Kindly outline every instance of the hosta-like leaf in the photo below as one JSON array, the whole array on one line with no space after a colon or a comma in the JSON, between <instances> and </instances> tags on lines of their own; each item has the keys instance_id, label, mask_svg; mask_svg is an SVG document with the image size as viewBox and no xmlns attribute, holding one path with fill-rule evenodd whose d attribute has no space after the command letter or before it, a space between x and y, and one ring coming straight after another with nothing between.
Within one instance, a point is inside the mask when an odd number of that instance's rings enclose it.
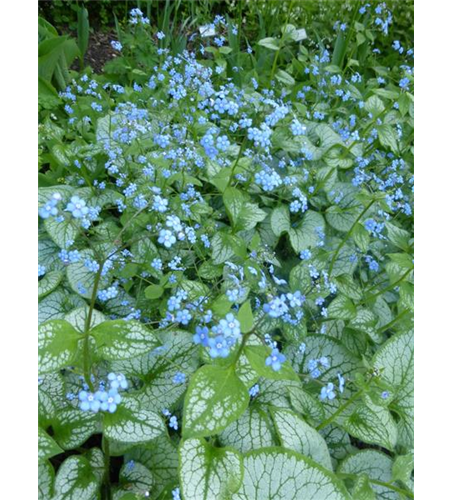
<instances>
[{"instance_id":1,"label":"hosta-like leaf","mask_svg":"<svg viewBox=\"0 0 452 500\"><path fill-rule=\"evenodd\" d=\"M50 458L63 452L64 450L60 448L53 438L43 429L40 427L38 427L38 456L39 460L45 460Z\"/></svg>"},{"instance_id":2,"label":"hosta-like leaf","mask_svg":"<svg viewBox=\"0 0 452 500\"><path fill-rule=\"evenodd\" d=\"M231 448L215 448L201 438L190 438L182 441L179 447L180 467L179 475L182 495L185 500L206 500L211 498L218 500L227 500L231 498L231 494L237 491L241 484L243 476L243 466L241 454Z\"/></svg>"},{"instance_id":3,"label":"hosta-like leaf","mask_svg":"<svg viewBox=\"0 0 452 500\"><path fill-rule=\"evenodd\" d=\"M323 232L325 227L325 223L322 215L317 212L309 210L302 215L301 223L296 227L288 230L291 244L295 252L298 253L305 249L313 247L320 241L319 232Z\"/></svg>"},{"instance_id":4,"label":"hosta-like leaf","mask_svg":"<svg viewBox=\"0 0 452 500\"><path fill-rule=\"evenodd\" d=\"M240 490L232 496L232 500L299 500L303 499L348 500L349 497L342 483L331 473L311 460L295 452L278 448L262 448L264 449L249 452L244 457L244 478Z\"/></svg>"},{"instance_id":5,"label":"hosta-like leaf","mask_svg":"<svg viewBox=\"0 0 452 500\"><path fill-rule=\"evenodd\" d=\"M230 446L243 453L247 452L251 450L275 445L276 443L273 437L272 423L266 412L258 405L255 404L249 407L240 417L239 419L233 422L223 431L219 434L218 439L221 444L225 446Z\"/></svg>"},{"instance_id":6,"label":"hosta-like leaf","mask_svg":"<svg viewBox=\"0 0 452 500\"><path fill-rule=\"evenodd\" d=\"M57 288L62 279L63 275L62 271L50 271L40 280L38 282L38 298L43 298Z\"/></svg>"},{"instance_id":7,"label":"hosta-like leaf","mask_svg":"<svg viewBox=\"0 0 452 500\"><path fill-rule=\"evenodd\" d=\"M90 412L84 412L77 408L70 408L59 410L52 421L52 427L54 431L54 437L60 446L66 450L76 448L82 445L91 435L100 430L100 421L99 416Z\"/></svg>"},{"instance_id":8,"label":"hosta-like leaf","mask_svg":"<svg viewBox=\"0 0 452 500\"><path fill-rule=\"evenodd\" d=\"M286 205L282 205L275 208L272 212L270 216L270 220L271 228L277 238L283 233L289 231L291 227L290 217L290 213L288 208Z\"/></svg>"},{"instance_id":9,"label":"hosta-like leaf","mask_svg":"<svg viewBox=\"0 0 452 500\"><path fill-rule=\"evenodd\" d=\"M152 332L139 322L134 320L127 321L123 320L112 320L103 322L92 329L91 334L95 338L99 354L103 359L110 360L116 360L129 359L150 351L161 345L156 337Z\"/></svg>"},{"instance_id":10,"label":"hosta-like leaf","mask_svg":"<svg viewBox=\"0 0 452 500\"><path fill-rule=\"evenodd\" d=\"M90 250L83 250L79 252L80 254L80 260L67 266L67 277L70 285L74 292L87 299L91 299L93 291L96 274L88 269L85 265L85 260L96 260L94 252ZM101 289L108 285L108 281L106 277L101 277L99 287Z\"/></svg>"},{"instance_id":11,"label":"hosta-like leaf","mask_svg":"<svg viewBox=\"0 0 452 500\"><path fill-rule=\"evenodd\" d=\"M388 455L375 450L364 450L346 458L339 466L337 470L338 474L366 475L370 479L371 485L376 494L377 500L400 500L399 494L393 490L380 484L373 483L372 480L385 483L390 483L391 479L391 473L393 461Z\"/></svg>"},{"instance_id":12,"label":"hosta-like leaf","mask_svg":"<svg viewBox=\"0 0 452 500\"><path fill-rule=\"evenodd\" d=\"M300 453L311 458L316 462L326 468L332 471L332 465L330 456L326 442L320 434L292 411L277 409L272 409L272 415L281 444L284 447Z\"/></svg>"},{"instance_id":13,"label":"hosta-like leaf","mask_svg":"<svg viewBox=\"0 0 452 500\"><path fill-rule=\"evenodd\" d=\"M249 398L248 390L235 373L233 367L228 368L206 365L199 369L192 378L185 399L184 406L183 427L182 432L184 437L201 437L216 434L224 429L244 412L248 404Z\"/></svg>"},{"instance_id":14,"label":"hosta-like leaf","mask_svg":"<svg viewBox=\"0 0 452 500\"><path fill-rule=\"evenodd\" d=\"M119 442L130 443L145 443L160 436L166 429L165 425L160 415L148 409L142 409L134 396L123 396L123 400L118 406L117 410L113 414L107 413L104 416L104 433L106 437Z\"/></svg>"},{"instance_id":15,"label":"hosta-like leaf","mask_svg":"<svg viewBox=\"0 0 452 500\"><path fill-rule=\"evenodd\" d=\"M51 320L39 326L38 339L39 365L39 372L43 374L60 369L71 364L75 358L77 351L77 347L81 337L71 324L63 320Z\"/></svg>"},{"instance_id":16,"label":"hosta-like leaf","mask_svg":"<svg viewBox=\"0 0 452 500\"><path fill-rule=\"evenodd\" d=\"M55 480L54 490L55 494L52 500L93 500L99 487L99 482L90 465L87 459L81 456L69 456L62 464L58 470Z\"/></svg>"}]
</instances>

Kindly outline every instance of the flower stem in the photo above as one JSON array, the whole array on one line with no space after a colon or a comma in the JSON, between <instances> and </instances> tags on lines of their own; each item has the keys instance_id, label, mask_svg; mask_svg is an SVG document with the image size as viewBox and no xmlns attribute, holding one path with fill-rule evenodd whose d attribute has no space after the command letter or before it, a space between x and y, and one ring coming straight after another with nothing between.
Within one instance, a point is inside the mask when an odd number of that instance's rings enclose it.
<instances>
[{"instance_id":1,"label":"flower stem","mask_svg":"<svg viewBox=\"0 0 452 500\"><path fill-rule=\"evenodd\" d=\"M355 401L362 395L363 391L361 390L360 390L353 396L348 400L333 413L329 418L317 426L316 429L318 431L324 428L334 421L339 414L340 414Z\"/></svg>"}]
</instances>

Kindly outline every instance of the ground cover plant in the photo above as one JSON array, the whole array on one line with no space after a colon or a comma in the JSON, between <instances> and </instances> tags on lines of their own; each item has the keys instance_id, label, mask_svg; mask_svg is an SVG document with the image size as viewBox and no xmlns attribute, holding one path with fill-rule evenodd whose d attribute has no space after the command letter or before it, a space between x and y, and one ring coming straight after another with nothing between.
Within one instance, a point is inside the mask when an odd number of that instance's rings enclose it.
<instances>
[{"instance_id":1,"label":"ground cover plant","mask_svg":"<svg viewBox=\"0 0 452 500\"><path fill-rule=\"evenodd\" d=\"M413 47L409 30L411 4L367 2L263 2L254 24L241 21L255 9L242 1L194 28L191 17L172 23L170 11L158 26L139 7L128 5L128 21L116 25L115 56L101 73L49 70L51 63L62 65L63 48L49 56L58 45L71 46L71 58L80 57L68 35L61 36L41 19L50 39L41 55L49 76L40 71L39 102L39 499L46 500L140 499L205 500L393 500L413 498Z\"/></svg>"}]
</instances>

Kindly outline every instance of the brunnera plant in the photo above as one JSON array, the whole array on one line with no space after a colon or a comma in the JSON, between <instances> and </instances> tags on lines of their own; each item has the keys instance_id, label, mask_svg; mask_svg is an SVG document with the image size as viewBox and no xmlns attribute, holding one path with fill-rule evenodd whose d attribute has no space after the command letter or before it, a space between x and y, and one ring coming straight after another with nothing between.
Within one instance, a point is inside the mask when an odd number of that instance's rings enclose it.
<instances>
[{"instance_id":1,"label":"brunnera plant","mask_svg":"<svg viewBox=\"0 0 452 500\"><path fill-rule=\"evenodd\" d=\"M413 498L413 219L413 94L412 50L395 40L385 67L376 64L379 37L384 37L393 19L385 4L364 5L354 11L353 25L336 24L336 47L323 44L308 50L303 44L307 33L286 22L279 36L242 47L239 28L219 16L191 39L189 49L172 55L143 13L134 8L123 42L115 42L117 71L106 76L80 75L60 94L60 101L41 109L39 216L39 499L46 500L138 499L231 500L356 500ZM146 69L134 56L134 41L145 39L154 64ZM364 66L350 55L364 43L373 44Z\"/></svg>"}]
</instances>

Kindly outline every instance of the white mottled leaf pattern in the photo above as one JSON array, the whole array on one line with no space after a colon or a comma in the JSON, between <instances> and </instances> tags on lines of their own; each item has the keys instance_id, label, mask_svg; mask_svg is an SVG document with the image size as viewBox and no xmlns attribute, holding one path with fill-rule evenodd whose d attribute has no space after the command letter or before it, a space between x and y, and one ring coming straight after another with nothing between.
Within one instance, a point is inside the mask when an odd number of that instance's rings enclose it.
<instances>
[{"instance_id":1,"label":"white mottled leaf pattern","mask_svg":"<svg viewBox=\"0 0 452 500\"><path fill-rule=\"evenodd\" d=\"M179 449L180 465L180 470L179 474L181 489L184 500L224 500L229 499L232 493L237 491L241 485L243 474L243 467L241 454L231 448L214 448L201 438L191 438L181 442Z\"/></svg>"},{"instance_id":2,"label":"white mottled leaf pattern","mask_svg":"<svg viewBox=\"0 0 452 500\"><path fill-rule=\"evenodd\" d=\"M57 288L62 279L63 275L62 271L51 271L47 273L42 279L38 281L38 298L43 298Z\"/></svg>"},{"instance_id":3,"label":"white mottled leaf pattern","mask_svg":"<svg viewBox=\"0 0 452 500\"><path fill-rule=\"evenodd\" d=\"M58 470L55 481L54 489L55 493L52 500L93 500L98 489L99 483L96 476L93 472L87 459L81 456L69 456L63 463Z\"/></svg>"},{"instance_id":4,"label":"white mottled leaf pattern","mask_svg":"<svg viewBox=\"0 0 452 500\"><path fill-rule=\"evenodd\" d=\"M285 447L309 457L327 469L332 470L332 465L330 456L326 442L320 434L293 412L286 410L274 409L271 411L277 432L281 441L281 445Z\"/></svg>"},{"instance_id":5,"label":"white mottled leaf pattern","mask_svg":"<svg viewBox=\"0 0 452 500\"><path fill-rule=\"evenodd\" d=\"M56 455L63 452L63 448L62 450L55 441L45 430L38 426L38 456L39 460L45 460L51 458Z\"/></svg>"},{"instance_id":6,"label":"white mottled leaf pattern","mask_svg":"<svg viewBox=\"0 0 452 500\"><path fill-rule=\"evenodd\" d=\"M216 434L224 429L244 412L248 404L249 398L248 390L235 373L233 367L227 369L216 366L206 365L199 369L192 378L186 395L184 407L183 432L183 437L201 437Z\"/></svg>"},{"instance_id":7,"label":"white mottled leaf pattern","mask_svg":"<svg viewBox=\"0 0 452 500\"><path fill-rule=\"evenodd\" d=\"M38 466L38 500L48 500L52 498L53 492L53 486L55 475L54 469L50 462L46 461L41 461Z\"/></svg>"},{"instance_id":8,"label":"white mottled leaf pattern","mask_svg":"<svg viewBox=\"0 0 452 500\"><path fill-rule=\"evenodd\" d=\"M54 430L54 438L63 449L73 449L80 446L92 435L100 430L100 423L99 416L90 412L83 412L78 408L69 407L58 411L52 421L52 426Z\"/></svg>"},{"instance_id":9,"label":"white mottled leaf pattern","mask_svg":"<svg viewBox=\"0 0 452 500\"><path fill-rule=\"evenodd\" d=\"M311 460L295 452L278 448L265 448L250 452L244 456L244 467L245 471L242 485L239 491L232 496L232 500L348 500L349 497L342 483L331 473Z\"/></svg>"}]
</instances>

